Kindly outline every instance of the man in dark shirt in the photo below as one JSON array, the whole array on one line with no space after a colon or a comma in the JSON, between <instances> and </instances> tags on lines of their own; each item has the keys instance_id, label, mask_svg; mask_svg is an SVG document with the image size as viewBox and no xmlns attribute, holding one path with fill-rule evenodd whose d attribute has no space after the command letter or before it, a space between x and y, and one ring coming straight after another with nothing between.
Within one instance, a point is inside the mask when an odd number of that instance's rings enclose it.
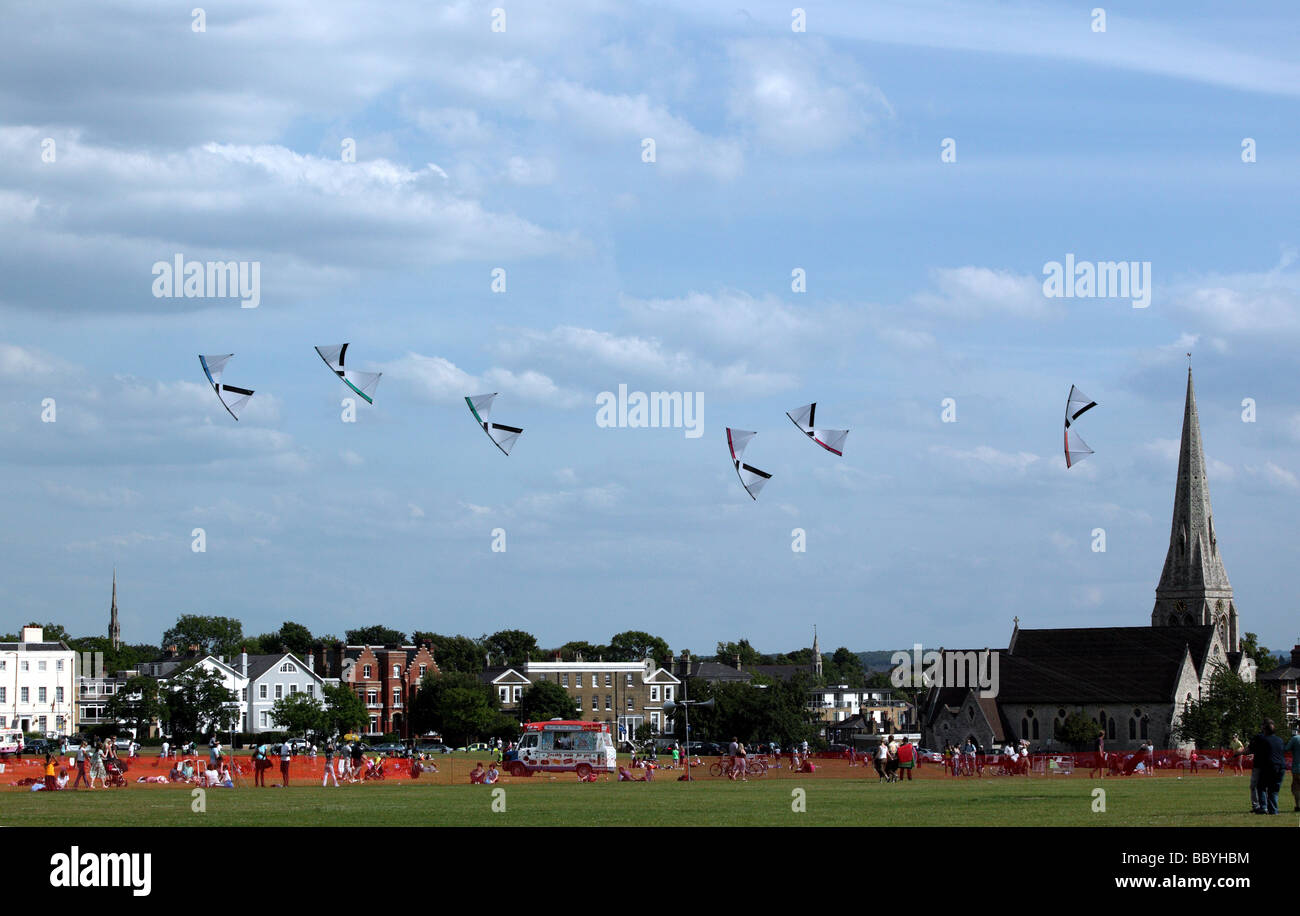
<instances>
[{"instance_id":1,"label":"man in dark shirt","mask_svg":"<svg viewBox=\"0 0 1300 916\"><path fill-rule=\"evenodd\" d=\"M1285 768L1285 759L1282 741L1276 736L1274 722L1270 719L1264 719L1260 732L1250 742L1249 751L1253 756L1253 767L1258 773L1258 788L1260 807L1255 813L1273 815L1278 815L1278 796Z\"/></svg>"}]
</instances>

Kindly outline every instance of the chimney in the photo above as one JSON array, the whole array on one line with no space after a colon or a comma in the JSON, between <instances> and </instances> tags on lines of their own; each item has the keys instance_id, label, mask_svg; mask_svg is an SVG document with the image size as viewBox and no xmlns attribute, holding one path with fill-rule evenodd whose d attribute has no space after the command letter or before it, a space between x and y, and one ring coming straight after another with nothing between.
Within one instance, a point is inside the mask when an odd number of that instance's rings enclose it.
<instances>
[{"instance_id":1,"label":"chimney","mask_svg":"<svg viewBox=\"0 0 1300 916\"><path fill-rule=\"evenodd\" d=\"M667 670L671 673L675 673L675 654L670 650L667 660Z\"/></svg>"},{"instance_id":2,"label":"chimney","mask_svg":"<svg viewBox=\"0 0 1300 916\"><path fill-rule=\"evenodd\" d=\"M248 674L248 654L245 648L241 649L240 662L240 671L242 677L247 678Z\"/></svg>"},{"instance_id":3,"label":"chimney","mask_svg":"<svg viewBox=\"0 0 1300 916\"><path fill-rule=\"evenodd\" d=\"M741 659L740 655L737 653L734 657L735 668L739 671L742 670Z\"/></svg>"},{"instance_id":4,"label":"chimney","mask_svg":"<svg viewBox=\"0 0 1300 916\"><path fill-rule=\"evenodd\" d=\"M1293 666L1300 667L1300 643L1299 641L1292 651L1291 656Z\"/></svg>"},{"instance_id":5,"label":"chimney","mask_svg":"<svg viewBox=\"0 0 1300 916\"><path fill-rule=\"evenodd\" d=\"M307 663L308 671L314 673L315 669L315 658L314 653L308 652L307 655Z\"/></svg>"},{"instance_id":6,"label":"chimney","mask_svg":"<svg viewBox=\"0 0 1300 916\"><path fill-rule=\"evenodd\" d=\"M38 626L27 626L22 628L21 635L21 641L24 643L39 643L44 641L43 636L43 628Z\"/></svg>"},{"instance_id":7,"label":"chimney","mask_svg":"<svg viewBox=\"0 0 1300 916\"><path fill-rule=\"evenodd\" d=\"M558 662L562 662L562 654L557 650L554 657L554 661Z\"/></svg>"}]
</instances>

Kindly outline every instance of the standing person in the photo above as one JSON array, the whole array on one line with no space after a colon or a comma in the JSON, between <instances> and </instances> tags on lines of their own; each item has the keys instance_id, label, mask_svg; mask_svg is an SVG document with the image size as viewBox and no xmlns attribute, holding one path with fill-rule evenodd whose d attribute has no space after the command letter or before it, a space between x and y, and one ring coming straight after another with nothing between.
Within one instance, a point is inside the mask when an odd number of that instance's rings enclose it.
<instances>
[{"instance_id":1,"label":"standing person","mask_svg":"<svg viewBox=\"0 0 1300 916\"><path fill-rule=\"evenodd\" d=\"M675 743L672 750L673 759L673 763L672 765L674 769L678 768L680 761L680 745Z\"/></svg>"},{"instance_id":2,"label":"standing person","mask_svg":"<svg viewBox=\"0 0 1300 916\"><path fill-rule=\"evenodd\" d=\"M1296 812L1300 812L1300 733L1293 733L1291 737L1285 746L1284 751L1291 754L1291 790Z\"/></svg>"},{"instance_id":3,"label":"standing person","mask_svg":"<svg viewBox=\"0 0 1300 916\"><path fill-rule=\"evenodd\" d=\"M909 737L904 737L903 743L898 748L897 756L899 769L905 772L908 781L912 781L912 771L915 766L916 760L916 749L911 743Z\"/></svg>"},{"instance_id":4,"label":"standing person","mask_svg":"<svg viewBox=\"0 0 1300 916\"><path fill-rule=\"evenodd\" d=\"M1105 746L1105 731L1099 731L1095 740L1095 748L1094 765L1090 773L1090 777L1095 773L1100 773L1100 778L1104 778L1106 761Z\"/></svg>"},{"instance_id":5,"label":"standing person","mask_svg":"<svg viewBox=\"0 0 1300 916\"><path fill-rule=\"evenodd\" d=\"M332 737L326 740L324 749L325 767L322 782L322 787L327 786L330 780L333 780L334 786L338 788L338 782L334 767L334 761L336 750L334 739Z\"/></svg>"},{"instance_id":6,"label":"standing person","mask_svg":"<svg viewBox=\"0 0 1300 916\"><path fill-rule=\"evenodd\" d=\"M283 787L289 787L289 776L290 762L292 758L292 747L287 736L283 740L280 749L280 767Z\"/></svg>"},{"instance_id":7,"label":"standing person","mask_svg":"<svg viewBox=\"0 0 1300 916\"><path fill-rule=\"evenodd\" d=\"M83 738L78 745L76 756L76 764L77 776L72 788L76 789L83 783L90 787L86 772L87 762L87 743Z\"/></svg>"},{"instance_id":8,"label":"standing person","mask_svg":"<svg viewBox=\"0 0 1300 916\"><path fill-rule=\"evenodd\" d=\"M259 744L254 747L253 755L255 786L265 787L265 770L269 768L268 749L266 744Z\"/></svg>"},{"instance_id":9,"label":"standing person","mask_svg":"<svg viewBox=\"0 0 1300 916\"><path fill-rule=\"evenodd\" d=\"M209 763L208 768L215 771L219 772L223 754L221 742L214 740L210 747Z\"/></svg>"},{"instance_id":10,"label":"standing person","mask_svg":"<svg viewBox=\"0 0 1300 916\"><path fill-rule=\"evenodd\" d=\"M1258 779L1257 796L1260 807L1253 813L1272 815L1278 815L1278 795L1285 768L1284 750L1281 740L1276 736L1274 722L1267 717L1262 724L1260 733L1252 739L1249 749L1253 756L1253 771L1259 774Z\"/></svg>"},{"instance_id":11,"label":"standing person","mask_svg":"<svg viewBox=\"0 0 1300 916\"><path fill-rule=\"evenodd\" d=\"M730 760L728 771L728 778L734 781L738 769L739 753L739 745L738 738L733 736L728 749Z\"/></svg>"},{"instance_id":12,"label":"standing person","mask_svg":"<svg viewBox=\"0 0 1300 916\"><path fill-rule=\"evenodd\" d=\"M94 789L95 780L98 778L101 784L100 788L107 788L106 783L106 773L104 761L104 752L102 747L97 741L93 746L91 761L89 788Z\"/></svg>"},{"instance_id":13,"label":"standing person","mask_svg":"<svg viewBox=\"0 0 1300 916\"><path fill-rule=\"evenodd\" d=\"M164 738L161 743L161 749L160 758L166 759L169 755L169 750L170 746L168 741Z\"/></svg>"},{"instance_id":14,"label":"standing person","mask_svg":"<svg viewBox=\"0 0 1300 916\"><path fill-rule=\"evenodd\" d=\"M888 758L888 745L882 740L877 746L874 755L874 763L876 771L878 775L878 782L888 780L885 769Z\"/></svg>"},{"instance_id":15,"label":"standing person","mask_svg":"<svg viewBox=\"0 0 1300 916\"><path fill-rule=\"evenodd\" d=\"M1239 776L1242 772L1241 756L1244 752L1244 745L1239 735L1233 734L1230 745L1232 752L1233 767Z\"/></svg>"},{"instance_id":16,"label":"standing person","mask_svg":"<svg viewBox=\"0 0 1300 916\"><path fill-rule=\"evenodd\" d=\"M364 750L359 739L352 744L350 756L351 760L351 771L349 775L350 781L356 782L361 774L362 770L362 762L364 758Z\"/></svg>"},{"instance_id":17,"label":"standing person","mask_svg":"<svg viewBox=\"0 0 1300 916\"><path fill-rule=\"evenodd\" d=\"M46 752L45 756L44 777L44 786L46 790L55 790L57 787L57 781L54 760L50 753Z\"/></svg>"}]
</instances>

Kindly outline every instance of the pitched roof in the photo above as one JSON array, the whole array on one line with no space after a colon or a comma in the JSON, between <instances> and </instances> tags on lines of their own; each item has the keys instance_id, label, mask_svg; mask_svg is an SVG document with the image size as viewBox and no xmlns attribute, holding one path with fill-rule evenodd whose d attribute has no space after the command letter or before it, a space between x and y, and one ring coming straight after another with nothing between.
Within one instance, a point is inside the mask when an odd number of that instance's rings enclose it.
<instances>
[{"instance_id":1,"label":"pitched roof","mask_svg":"<svg viewBox=\"0 0 1300 916\"><path fill-rule=\"evenodd\" d=\"M788 681L800 673L814 673L815 669L814 664L804 665L752 665L747 669L753 674L765 676L784 681Z\"/></svg>"},{"instance_id":2,"label":"pitched roof","mask_svg":"<svg viewBox=\"0 0 1300 916\"><path fill-rule=\"evenodd\" d=\"M283 659L288 658L295 662L301 670L315 676L314 672L309 669L306 663L299 659L292 653L278 653L266 655L248 655L248 677L251 682L256 680L275 666ZM238 657L236 657L236 664L239 664Z\"/></svg>"},{"instance_id":3,"label":"pitched roof","mask_svg":"<svg viewBox=\"0 0 1300 916\"><path fill-rule=\"evenodd\" d=\"M1212 644L1214 628L1210 626L1081 628L1018 630L1013 651L1000 653L998 703L1099 703L1172 701L1179 672L1188 651L1199 674Z\"/></svg>"},{"instance_id":4,"label":"pitched roof","mask_svg":"<svg viewBox=\"0 0 1300 916\"><path fill-rule=\"evenodd\" d=\"M689 669L678 675L693 678L698 678L712 682L731 682L740 681L747 682L752 680L753 675L748 671L738 669L733 666L716 662L700 661L693 658L688 661L678 660L674 666L681 673L684 666L689 665Z\"/></svg>"}]
</instances>

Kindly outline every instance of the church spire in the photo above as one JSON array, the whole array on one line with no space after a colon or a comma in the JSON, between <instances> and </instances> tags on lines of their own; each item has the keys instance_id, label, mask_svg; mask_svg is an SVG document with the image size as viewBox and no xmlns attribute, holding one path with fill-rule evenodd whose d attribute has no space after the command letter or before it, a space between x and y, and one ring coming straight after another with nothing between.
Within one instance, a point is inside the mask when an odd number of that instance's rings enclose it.
<instances>
[{"instance_id":1,"label":"church spire","mask_svg":"<svg viewBox=\"0 0 1300 916\"><path fill-rule=\"evenodd\" d=\"M120 648L120 628L116 598L116 579L115 568L113 572L112 589L112 594L110 616L110 624L108 634L113 649L116 650Z\"/></svg>"},{"instance_id":2,"label":"church spire","mask_svg":"<svg viewBox=\"0 0 1300 916\"><path fill-rule=\"evenodd\" d=\"M1152 626L1218 625L1227 652L1240 651L1237 615L1227 574L1219 552L1213 519L1198 415L1191 370L1189 366L1178 470L1168 552L1156 593L1156 601L1152 616Z\"/></svg>"},{"instance_id":3,"label":"church spire","mask_svg":"<svg viewBox=\"0 0 1300 916\"><path fill-rule=\"evenodd\" d=\"M816 626L814 624L814 639L812 647L813 662L815 675L820 678L823 673L823 666Z\"/></svg>"}]
</instances>

